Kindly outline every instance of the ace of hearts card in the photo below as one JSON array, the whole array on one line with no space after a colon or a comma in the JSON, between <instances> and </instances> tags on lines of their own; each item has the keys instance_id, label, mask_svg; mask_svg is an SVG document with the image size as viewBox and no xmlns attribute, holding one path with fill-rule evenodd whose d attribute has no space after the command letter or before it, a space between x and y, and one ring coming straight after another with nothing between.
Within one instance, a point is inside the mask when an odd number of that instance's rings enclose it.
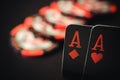
<instances>
[{"instance_id":1,"label":"ace of hearts card","mask_svg":"<svg viewBox=\"0 0 120 80\"><path fill-rule=\"evenodd\" d=\"M86 59L85 66L83 74L84 74L84 80L99 80L114 79L112 80L120 79L119 75L120 73L120 61L119 63L120 59L120 28L115 26L103 25L95 25L92 31L90 38L90 42L88 46L88 53L85 53L88 55Z\"/></svg>"}]
</instances>

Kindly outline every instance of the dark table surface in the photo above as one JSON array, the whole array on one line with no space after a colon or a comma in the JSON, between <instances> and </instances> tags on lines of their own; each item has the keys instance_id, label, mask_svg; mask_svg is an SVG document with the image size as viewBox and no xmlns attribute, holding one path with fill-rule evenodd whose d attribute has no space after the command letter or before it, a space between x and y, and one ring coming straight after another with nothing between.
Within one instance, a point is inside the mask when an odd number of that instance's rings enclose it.
<instances>
[{"instance_id":1,"label":"dark table surface","mask_svg":"<svg viewBox=\"0 0 120 80\"><path fill-rule=\"evenodd\" d=\"M62 56L62 54L63 46L60 46L59 49L56 50L50 53L51 55L44 56L35 58L29 58L21 57L21 55L14 53L14 52L10 44L10 37L9 33L12 28L18 24L23 22L24 18L27 16L32 15L37 13L40 8L44 6L48 5L54 0L27 0L29 1L23 0L14 0L6 1L6 0L1 2L1 9L0 13L2 13L0 16L0 43L0 51L1 49L0 56L0 78L3 78L3 80L9 79L12 80L58 80L59 75L61 70ZM118 0L110 0L113 1L118 7L118 11L114 14L97 15L92 18L93 19L88 20L87 24L90 25L101 24L117 26L120 26L120 7L119 5L120 1Z\"/></svg>"}]
</instances>

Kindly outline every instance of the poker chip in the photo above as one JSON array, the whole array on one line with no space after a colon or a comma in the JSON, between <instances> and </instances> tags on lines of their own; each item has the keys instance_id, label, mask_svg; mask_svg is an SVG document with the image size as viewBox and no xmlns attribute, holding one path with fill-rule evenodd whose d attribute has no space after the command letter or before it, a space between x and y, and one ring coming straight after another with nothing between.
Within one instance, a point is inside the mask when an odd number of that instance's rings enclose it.
<instances>
[{"instance_id":1,"label":"poker chip","mask_svg":"<svg viewBox=\"0 0 120 80\"><path fill-rule=\"evenodd\" d=\"M77 0L77 2L85 7L86 9L95 14L100 14L111 13L115 13L117 10L117 6L106 0Z\"/></svg>"},{"instance_id":2,"label":"poker chip","mask_svg":"<svg viewBox=\"0 0 120 80\"><path fill-rule=\"evenodd\" d=\"M98 1L100 2L95 2L97 3L93 5L93 7L92 11L95 13L103 13L101 14L108 13L112 13L116 12L116 6L109 3L110 2L104 1Z\"/></svg>"},{"instance_id":3,"label":"poker chip","mask_svg":"<svg viewBox=\"0 0 120 80\"><path fill-rule=\"evenodd\" d=\"M26 56L40 56L46 53L44 52L46 51L50 51L57 47L58 45L58 44L49 40L39 36L40 37L35 37L35 36L32 31L30 31L28 27L27 29L24 24L21 24L17 26L11 31L12 36L11 34L12 38L12 42L14 42L11 44L16 45L18 45L13 47L20 48L21 55ZM14 32L14 36L13 34Z\"/></svg>"}]
</instances>

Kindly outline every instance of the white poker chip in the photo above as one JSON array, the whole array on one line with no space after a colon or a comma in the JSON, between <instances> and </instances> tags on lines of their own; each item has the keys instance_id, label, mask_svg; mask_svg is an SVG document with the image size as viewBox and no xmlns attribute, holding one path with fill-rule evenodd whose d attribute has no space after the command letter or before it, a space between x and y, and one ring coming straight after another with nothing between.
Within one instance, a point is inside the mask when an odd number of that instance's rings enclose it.
<instances>
[{"instance_id":1,"label":"white poker chip","mask_svg":"<svg viewBox=\"0 0 120 80\"><path fill-rule=\"evenodd\" d=\"M109 3L111 2L106 1L102 0L104 1L98 0L77 0L77 2L85 7L86 9L95 14L99 14L103 13L101 14L108 13L112 13L116 12L117 8L116 5Z\"/></svg>"},{"instance_id":2,"label":"white poker chip","mask_svg":"<svg viewBox=\"0 0 120 80\"><path fill-rule=\"evenodd\" d=\"M18 31L15 37L16 42L18 43L21 48L31 50L42 49L46 49L52 46L53 43L50 41L46 41L41 38L35 38L34 34L28 30L27 29L23 29L19 31ZM43 44L44 44L44 45L43 46Z\"/></svg>"},{"instance_id":3,"label":"white poker chip","mask_svg":"<svg viewBox=\"0 0 120 80\"><path fill-rule=\"evenodd\" d=\"M22 24L18 26L17 26L13 29L12 29L11 33L15 33L13 37L13 35L11 35L12 39L11 41L13 46L15 49L20 48L19 50L20 50L22 55L27 56L32 56L32 55L36 56L40 56L42 53L42 55L45 54L45 51L49 51L48 52L56 48L58 45L57 43L50 40L44 38L40 36L39 37L35 37L35 35L31 30L30 32L29 28L26 28L24 24L23 26ZM20 28L15 28L17 27L22 27Z\"/></svg>"}]
</instances>

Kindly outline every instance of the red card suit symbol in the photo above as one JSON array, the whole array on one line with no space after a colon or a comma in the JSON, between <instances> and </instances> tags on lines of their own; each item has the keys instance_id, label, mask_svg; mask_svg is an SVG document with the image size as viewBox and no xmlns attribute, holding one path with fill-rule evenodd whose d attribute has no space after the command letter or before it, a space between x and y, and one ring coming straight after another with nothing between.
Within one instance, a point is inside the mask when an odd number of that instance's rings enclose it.
<instances>
[{"instance_id":1,"label":"red card suit symbol","mask_svg":"<svg viewBox=\"0 0 120 80\"><path fill-rule=\"evenodd\" d=\"M77 58L79 55L79 54L75 49L73 50L69 53L69 56L73 59Z\"/></svg>"},{"instance_id":2,"label":"red card suit symbol","mask_svg":"<svg viewBox=\"0 0 120 80\"><path fill-rule=\"evenodd\" d=\"M92 54L91 52L91 57L95 64L99 62L103 57L103 54L101 53L97 53L93 52Z\"/></svg>"}]
</instances>

